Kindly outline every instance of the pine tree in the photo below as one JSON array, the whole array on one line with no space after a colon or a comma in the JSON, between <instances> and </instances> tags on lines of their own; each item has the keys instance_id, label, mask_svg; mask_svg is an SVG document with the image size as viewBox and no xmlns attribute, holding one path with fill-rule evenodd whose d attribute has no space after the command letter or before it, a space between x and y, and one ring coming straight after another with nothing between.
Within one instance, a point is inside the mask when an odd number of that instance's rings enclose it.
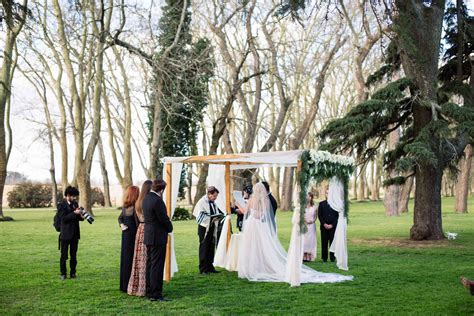
<instances>
[{"instance_id":1,"label":"pine tree","mask_svg":"<svg viewBox=\"0 0 474 316\"><path fill-rule=\"evenodd\" d=\"M391 82L374 93L369 100L356 106L344 117L329 123L319 135L323 143L321 148L336 152L348 153L355 149L367 160L372 158L391 131L400 128L403 133L396 148L384 154L384 165L386 169L395 168L402 172L413 171L416 176L414 223L409 236L415 240L444 238L442 229L441 208L441 179L445 169L455 166L467 143L472 142L474 135L474 106L472 102L472 65L468 58L472 50L472 32L465 32L460 67L462 76L456 76L457 55L458 51L453 41L458 43L458 37L448 32L446 40L448 48L444 54L445 65L438 70L439 52L443 16L451 22L450 31L457 27L458 22L450 17L450 10L445 11L445 1L433 1L429 4L400 1L394 1L398 12L394 19L394 28L396 36L389 48L385 66L368 79L372 83L389 75L402 64L406 77ZM462 95L464 99L464 107L453 102L452 95ZM388 180L385 184L403 183L403 176ZM370 147L368 140L376 139L374 146ZM470 87L465 81L470 80Z\"/></svg>"}]
</instances>

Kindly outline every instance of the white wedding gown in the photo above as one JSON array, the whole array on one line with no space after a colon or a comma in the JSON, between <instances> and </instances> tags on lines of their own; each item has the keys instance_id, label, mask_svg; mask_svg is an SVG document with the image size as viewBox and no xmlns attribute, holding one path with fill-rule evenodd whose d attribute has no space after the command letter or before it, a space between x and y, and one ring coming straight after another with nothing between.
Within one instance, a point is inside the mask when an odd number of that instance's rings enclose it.
<instances>
[{"instance_id":1,"label":"white wedding gown","mask_svg":"<svg viewBox=\"0 0 474 316\"><path fill-rule=\"evenodd\" d=\"M243 227L239 244L239 249L237 269L239 278L245 278L251 281L272 282L288 282L287 271L287 253L282 246L277 236L275 229L275 221L271 209L265 204L259 203L257 209L249 209L245 216ZM331 283L352 280L353 276L346 276L333 273L322 273L302 265L301 268L301 283Z\"/></svg>"}]
</instances>

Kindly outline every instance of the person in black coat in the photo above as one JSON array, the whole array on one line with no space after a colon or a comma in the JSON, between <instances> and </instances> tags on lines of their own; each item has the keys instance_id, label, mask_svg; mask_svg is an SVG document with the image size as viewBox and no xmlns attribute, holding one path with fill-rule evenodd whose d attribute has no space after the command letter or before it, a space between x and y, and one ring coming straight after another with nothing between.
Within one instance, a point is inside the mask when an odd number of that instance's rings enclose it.
<instances>
[{"instance_id":1,"label":"person in black coat","mask_svg":"<svg viewBox=\"0 0 474 316\"><path fill-rule=\"evenodd\" d=\"M331 208L326 199L319 203L318 210L318 216L320 223L322 260L327 263L328 255L328 244L331 245L333 241L339 215L339 213ZM333 263L335 260L335 256L333 252L330 252L330 259Z\"/></svg>"},{"instance_id":2,"label":"person in black coat","mask_svg":"<svg viewBox=\"0 0 474 316\"><path fill-rule=\"evenodd\" d=\"M262 183L265 187L271 204L274 216L276 216L276 212L277 208L278 208L276 199L273 196L270 191L270 188L268 182L264 181L262 181Z\"/></svg>"},{"instance_id":3,"label":"person in black coat","mask_svg":"<svg viewBox=\"0 0 474 316\"><path fill-rule=\"evenodd\" d=\"M120 291L127 293L129 281L131 274L133 262L135 244L135 240L138 224L138 218L135 209L135 203L139 196L139 187L131 185L127 187L124 197L122 210L118 218L118 222L122 231L121 259L120 262Z\"/></svg>"},{"instance_id":4,"label":"person in black coat","mask_svg":"<svg viewBox=\"0 0 474 316\"><path fill-rule=\"evenodd\" d=\"M57 204L58 215L60 219L60 248L61 252L60 263L61 280L66 280L67 273L66 262L68 258L68 251L69 249L70 261L70 278L72 279L76 278L77 256L78 244L80 237L80 230L79 221L85 220L82 216L76 200L79 195L79 192L76 187L68 186L65 190L63 201Z\"/></svg>"},{"instance_id":5,"label":"person in black coat","mask_svg":"<svg viewBox=\"0 0 474 316\"><path fill-rule=\"evenodd\" d=\"M142 204L142 208L145 221L144 242L147 247L146 287L146 294L150 300L154 301L158 300L163 301L168 301L162 296L163 276L166 252L166 246L168 239L168 233L172 232L173 228L172 224L166 212L166 206L162 198L162 194L166 186L166 182L160 179L153 180L151 191L145 197Z\"/></svg>"}]
</instances>

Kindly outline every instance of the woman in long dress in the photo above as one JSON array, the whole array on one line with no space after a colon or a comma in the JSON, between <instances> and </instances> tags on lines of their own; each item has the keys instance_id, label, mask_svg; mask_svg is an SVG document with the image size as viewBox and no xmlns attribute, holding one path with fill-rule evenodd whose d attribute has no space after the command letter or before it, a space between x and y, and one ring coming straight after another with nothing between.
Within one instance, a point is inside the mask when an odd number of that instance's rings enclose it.
<instances>
[{"instance_id":1,"label":"woman in long dress","mask_svg":"<svg viewBox=\"0 0 474 316\"><path fill-rule=\"evenodd\" d=\"M253 189L254 195L250 198L246 207L238 205L239 209L245 214L241 239L239 247L238 263L237 268L239 278L245 278L251 281L276 282L288 282L287 271L287 254L280 243L274 229L275 223L270 202L263 184L257 183ZM323 273L301 265L301 283L315 283L338 282L352 280L352 276L347 276L330 273Z\"/></svg>"},{"instance_id":2,"label":"woman in long dress","mask_svg":"<svg viewBox=\"0 0 474 316\"><path fill-rule=\"evenodd\" d=\"M146 247L144 243L144 217L142 209L142 203L145 196L150 192L152 184L152 180L146 180L142 186L139 197L135 204L136 212L139 222L135 240L135 250L133 260L132 269L127 292L129 295L140 296L145 296L146 288L146 270L147 256Z\"/></svg>"},{"instance_id":3,"label":"woman in long dress","mask_svg":"<svg viewBox=\"0 0 474 316\"><path fill-rule=\"evenodd\" d=\"M118 219L119 224L122 230L121 260L120 261L120 291L127 292L128 285L131 273L135 243L135 239L138 223L138 219L135 210L135 202L137 201L139 194L139 188L136 186L129 186L126 190L124 197L123 205L121 213Z\"/></svg>"},{"instance_id":4,"label":"woman in long dress","mask_svg":"<svg viewBox=\"0 0 474 316\"><path fill-rule=\"evenodd\" d=\"M305 211L305 222L307 226L307 231L303 237L303 261L305 262L314 261L316 257L317 250L316 249L317 245L316 240L316 227L315 223L316 219L316 209L314 205L314 200L313 202L314 196L312 192L308 192L307 199L307 203Z\"/></svg>"}]
</instances>

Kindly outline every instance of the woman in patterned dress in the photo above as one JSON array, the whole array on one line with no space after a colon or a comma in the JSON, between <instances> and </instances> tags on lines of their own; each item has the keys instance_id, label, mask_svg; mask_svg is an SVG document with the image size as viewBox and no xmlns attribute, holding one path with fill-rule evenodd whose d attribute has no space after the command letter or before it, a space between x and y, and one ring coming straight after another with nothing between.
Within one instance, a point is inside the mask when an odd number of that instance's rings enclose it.
<instances>
[{"instance_id":1,"label":"woman in patterned dress","mask_svg":"<svg viewBox=\"0 0 474 316\"><path fill-rule=\"evenodd\" d=\"M135 208L139 223L136 235L134 253L131 276L129 281L127 293L130 295L139 296L145 296L146 288L146 268L147 258L146 247L144 243L144 217L142 209L142 202L147 193L149 193L151 189L152 181L147 179L142 186L138 200L136 201Z\"/></svg>"}]
</instances>

